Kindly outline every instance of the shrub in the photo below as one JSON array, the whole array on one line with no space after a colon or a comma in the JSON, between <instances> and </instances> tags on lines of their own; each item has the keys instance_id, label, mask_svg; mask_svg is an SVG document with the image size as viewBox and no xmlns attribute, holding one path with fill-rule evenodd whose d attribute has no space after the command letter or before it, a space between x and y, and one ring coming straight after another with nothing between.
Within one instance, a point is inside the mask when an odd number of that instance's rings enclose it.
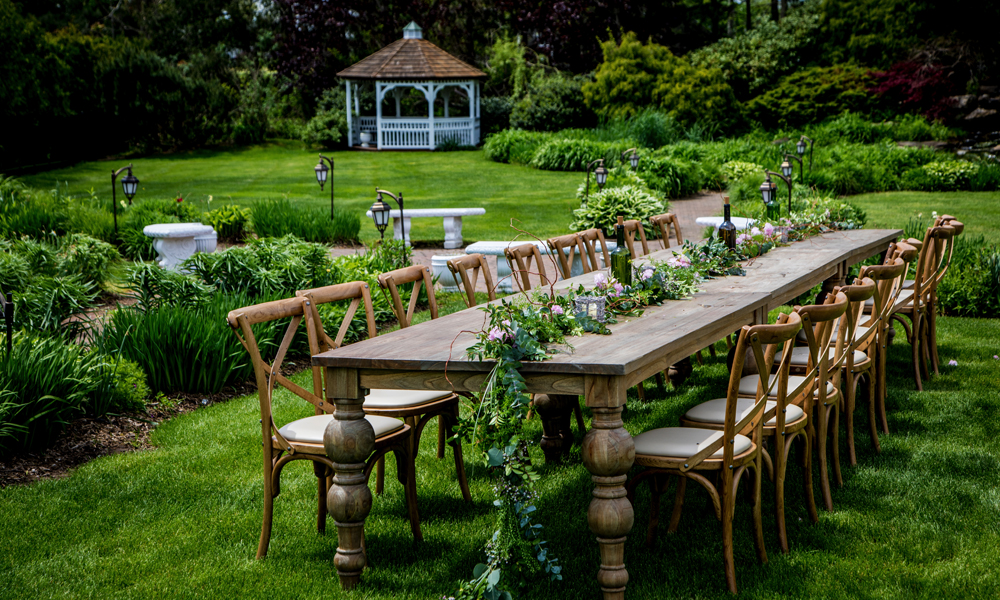
<instances>
[{"instance_id":1,"label":"shrub","mask_svg":"<svg viewBox=\"0 0 1000 600\"><path fill-rule=\"evenodd\" d=\"M969 176L969 189L973 191L993 191L1000 190L1000 164L993 162L980 162L975 172Z\"/></svg>"},{"instance_id":2,"label":"shrub","mask_svg":"<svg viewBox=\"0 0 1000 600\"><path fill-rule=\"evenodd\" d=\"M336 209L332 219L324 207L293 207L288 199L258 200L251 205L250 218L255 232L261 237L282 237L289 234L310 242L332 243L357 241L361 225L359 216L356 211Z\"/></svg>"},{"instance_id":3,"label":"shrub","mask_svg":"<svg viewBox=\"0 0 1000 600\"><path fill-rule=\"evenodd\" d=\"M611 141L621 139L635 139L639 147L656 148L678 141L682 134L681 128L675 119L664 111L651 108L647 108L630 117L613 117L605 120L600 126L598 131L604 141Z\"/></svg>"},{"instance_id":4,"label":"shrub","mask_svg":"<svg viewBox=\"0 0 1000 600\"><path fill-rule=\"evenodd\" d=\"M480 99L481 130L483 137L487 138L511 127L511 115L514 104L512 100L509 96L494 96L492 97L484 97Z\"/></svg>"},{"instance_id":5,"label":"shrub","mask_svg":"<svg viewBox=\"0 0 1000 600\"><path fill-rule=\"evenodd\" d=\"M721 173L724 179L729 182L734 182L742 180L750 176L762 175L766 169L762 166L754 163L738 161L729 161L722 165L721 169Z\"/></svg>"},{"instance_id":6,"label":"shrub","mask_svg":"<svg viewBox=\"0 0 1000 600\"><path fill-rule=\"evenodd\" d=\"M220 240L232 243L242 242L248 233L247 228L251 213L249 209L233 205L226 205L220 208L202 214L201 221L213 227Z\"/></svg>"},{"instance_id":7,"label":"shrub","mask_svg":"<svg viewBox=\"0 0 1000 600\"><path fill-rule=\"evenodd\" d=\"M590 201L573 211L574 217L570 227L573 232L597 227L604 230L606 236L610 236L619 214L623 214L626 220L635 219L642 223L647 237L656 237L660 234L649 225L649 217L666 212L667 208L662 200L639 188L627 185L621 187L609 188L590 195Z\"/></svg>"},{"instance_id":8,"label":"shrub","mask_svg":"<svg viewBox=\"0 0 1000 600\"><path fill-rule=\"evenodd\" d=\"M87 354L79 347L55 338L42 337L21 333L14 336L12 352L8 359L5 352L0 357L0 457L21 450L37 450L50 444L59 434L68 422L85 411L88 396L96 390L97 382L93 372L97 354Z\"/></svg>"},{"instance_id":9,"label":"shrub","mask_svg":"<svg viewBox=\"0 0 1000 600\"><path fill-rule=\"evenodd\" d=\"M712 44L693 51L686 56L694 67L719 68L739 97L745 99L753 96L779 77L797 68L801 59L797 59L814 40L822 18L817 9L820 3L807 3L791 11L779 21L772 21L768 18L756 18L752 29L742 31L731 37L725 37Z\"/></svg>"},{"instance_id":10,"label":"shrub","mask_svg":"<svg viewBox=\"0 0 1000 600\"><path fill-rule=\"evenodd\" d=\"M96 416L101 416L109 413L137 411L145 409L145 400L151 396L145 373L137 363L123 359L116 354L106 355L96 365L97 384L88 405L88 412Z\"/></svg>"},{"instance_id":11,"label":"shrub","mask_svg":"<svg viewBox=\"0 0 1000 600\"><path fill-rule=\"evenodd\" d=\"M643 45L633 33L626 33L619 44L612 39L602 43L604 61L597 68L594 81L585 83L582 89L587 104L602 118L637 116L646 106L658 106L682 124L688 125L698 122L714 123L726 130L739 124L742 112L731 89L718 69L695 68L683 58L675 57L666 47L653 43Z\"/></svg>"},{"instance_id":12,"label":"shrub","mask_svg":"<svg viewBox=\"0 0 1000 600\"><path fill-rule=\"evenodd\" d=\"M948 160L931 162L920 167L909 171L903 176L903 185L905 189L913 189L927 191L950 191L970 189L972 180L979 169L979 164L965 161Z\"/></svg>"},{"instance_id":13,"label":"shrub","mask_svg":"<svg viewBox=\"0 0 1000 600\"><path fill-rule=\"evenodd\" d=\"M292 236L281 238L266 238L250 241L245 247L232 247L220 252L195 254L184 262L183 267L205 285L217 287L220 291L230 293L240 292L256 296L278 294L291 295L297 290L323 286L339 282L341 274L325 246L303 242ZM146 275L151 295L158 287L162 294L164 287L175 288L185 297L197 302L211 292L202 288L186 288L171 280L172 276L152 276Z\"/></svg>"},{"instance_id":14,"label":"shrub","mask_svg":"<svg viewBox=\"0 0 1000 600\"><path fill-rule=\"evenodd\" d=\"M485 157L495 162L515 164L529 164L537 148L545 141L551 138L551 134L515 129L508 129L490 136L484 144L483 149Z\"/></svg>"},{"instance_id":15,"label":"shrub","mask_svg":"<svg viewBox=\"0 0 1000 600\"><path fill-rule=\"evenodd\" d=\"M639 172L651 188L663 194L669 198L676 198L690 195L698 192L702 187L703 179L702 172L696 164L690 161L679 158L651 157L640 161L638 168Z\"/></svg>"},{"instance_id":16,"label":"shrub","mask_svg":"<svg viewBox=\"0 0 1000 600\"><path fill-rule=\"evenodd\" d=\"M628 141L615 143L609 142L600 142L583 139L551 139L543 144L537 149L530 165L539 169L553 171L584 171L589 163L598 158L603 158L606 165L611 166L618 162L621 152L633 145Z\"/></svg>"},{"instance_id":17,"label":"shrub","mask_svg":"<svg viewBox=\"0 0 1000 600\"><path fill-rule=\"evenodd\" d=\"M869 72L865 69L849 65L837 65L830 67L811 67L782 78L776 85L747 103L746 107L750 117L769 127L781 126L793 126L820 121L828 117L848 111L869 114L877 106L868 90L873 80Z\"/></svg>"},{"instance_id":18,"label":"shrub","mask_svg":"<svg viewBox=\"0 0 1000 600\"><path fill-rule=\"evenodd\" d=\"M956 240L950 269L939 285L937 292L941 311L945 314L958 316L992 318L1000 313L1000 246L986 244L984 237L980 236L959 236Z\"/></svg>"},{"instance_id":19,"label":"shrub","mask_svg":"<svg viewBox=\"0 0 1000 600\"><path fill-rule=\"evenodd\" d=\"M607 189L628 186L646 191L648 193L652 193L644 179L634 170L623 165L619 165L608 170L607 178L603 189ZM579 201L583 202L588 192L587 177L578 185L576 197ZM595 181L593 175L589 175L589 190L591 194L597 193L599 191Z\"/></svg>"},{"instance_id":20,"label":"shrub","mask_svg":"<svg viewBox=\"0 0 1000 600\"><path fill-rule=\"evenodd\" d=\"M25 290L14 296L15 318L17 325L30 331L73 337L81 331L84 322L62 323L68 318L93 306L97 293L96 287L92 282L84 281L78 276L55 276L41 275L33 278Z\"/></svg>"},{"instance_id":21,"label":"shrub","mask_svg":"<svg viewBox=\"0 0 1000 600\"><path fill-rule=\"evenodd\" d=\"M347 138L347 120L343 109L346 104L345 92L340 88L340 87L325 90L318 100L316 115L306 123L302 130L302 140L311 146L325 148L333 148L340 144L342 139Z\"/></svg>"},{"instance_id":22,"label":"shrub","mask_svg":"<svg viewBox=\"0 0 1000 600\"><path fill-rule=\"evenodd\" d=\"M147 374L149 387L155 392L218 393L224 387L247 379L253 374L249 357L228 325L226 317L231 310L271 299L238 294L216 294L197 308L163 305L145 311L134 307L121 307L110 314L104 327L102 345L106 348L116 348L120 357L137 363ZM276 347L284 328L277 322L254 326L255 335L263 354Z\"/></svg>"},{"instance_id":23,"label":"shrub","mask_svg":"<svg viewBox=\"0 0 1000 600\"><path fill-rule=\"evenodd\" d=\"M59 254L61 260L60 271L67 274L78 275L84 281L91 281L100 285L111 279L110 269L116 264L121 263L121 257L115 246L83 234L71 234L62 239Z\"/></svg>"},{"instance_id":24,"label":"shrub","mask_svg":"<svg viewBox=\"0 0 1000 600\"><path fill-rule=\"evenodd\" d=\"M581 89L582 85L589 80L587 76L571 76L556 72L548 75L538 75L534 77L526 95L515 103L510 114L510 125L516 128L541 131L555 131L570 127L592 127L596 122L596 117L583 100Z\"/></svg>"},{"instance_id":25,"label":"shrub","mask_svg":"<svg viewBox=\"0 0 1000 600\"><path fill-rule=\"evenodd\" d=\"M137 301L137 305L140 310L155 309L162 305L194 308L207 302L215 291L214 287L185 274L165 269L150 263L138 263L128 269L126 278L129 289L133 290L133 296Z\"/></svg>"}]
</instances>

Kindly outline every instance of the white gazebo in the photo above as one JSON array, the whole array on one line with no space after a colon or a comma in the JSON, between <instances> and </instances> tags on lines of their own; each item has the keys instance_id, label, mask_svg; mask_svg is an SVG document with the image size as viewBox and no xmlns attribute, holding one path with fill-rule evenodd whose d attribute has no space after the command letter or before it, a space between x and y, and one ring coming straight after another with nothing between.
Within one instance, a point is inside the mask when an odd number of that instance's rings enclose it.
<instances>
[{"instance_id":1,"label":"white gazebo","mask_svg":"<svg viewBox=\"0 0 1000 600\"><path fill-rule=\"evenodd\" d=\"M453 140L461 145L478 145L480 137L480 80L486 76L483 72L454 57L422 37L422 29L412 21L403 31L404 37L337 74L346 81L347 117L350 146L362 145L361 133L370 134L373 145L379 149L434 149L445 140ZM401 101L408 88L421 92L427 103L427 116L402 116ZM374 116L360 114L359 86L374 84L376 112ZM468 102L463 115L451 115L455 110L451 103L452 95L464 95ZM385 116L383 106L390 96L395 102L395 116Z\"/></svg>"}]
</instances>

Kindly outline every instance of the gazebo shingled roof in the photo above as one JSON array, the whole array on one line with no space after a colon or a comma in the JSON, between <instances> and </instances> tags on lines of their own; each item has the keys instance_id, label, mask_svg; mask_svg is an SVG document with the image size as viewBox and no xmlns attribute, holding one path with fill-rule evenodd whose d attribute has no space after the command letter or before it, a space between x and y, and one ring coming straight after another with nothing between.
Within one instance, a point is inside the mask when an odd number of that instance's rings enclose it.
<instances>
[{"instance_id":1,"label":"gazebo shingled roof","mask_svg":"<svg viewBox=\"0 0 1000 600\"><path fill-rule=\"evenodd\" d=\"M485 78L485 73L456 58L425 39L404 38L394 42L337 74L342 79L389 80L439 80Z\"/></svg>"}]
</instances>

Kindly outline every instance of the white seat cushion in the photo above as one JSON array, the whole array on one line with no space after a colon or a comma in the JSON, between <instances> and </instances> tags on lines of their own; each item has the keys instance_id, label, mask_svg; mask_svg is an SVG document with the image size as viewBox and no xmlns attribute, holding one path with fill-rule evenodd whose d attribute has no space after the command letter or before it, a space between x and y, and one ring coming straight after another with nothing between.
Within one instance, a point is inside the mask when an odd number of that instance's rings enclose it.
<instances>
[{"instance_id":1,"label":"white seat cushion","mask_svg":"<svg viewBox=\"0 0 1000 600\"><path fill-rule=\"evenodd\" d=\"M322 444L324 432L329 422L333 419L333 415L325 414L308 417L291 422L279 429L279 434L289 442L316 444ZM372 425L376 439L380 437L403 428L404 423L398 419L373 415L368 415L364 418Z\"/></svg>"},{"instance_id":2,"label":"white seat cushion","mask_svg":"<svg viewBox=\"0 0 1000 600\"><path fill-rule=\"evenodd\" d=\"M809 351L808 347L795 347L792 351L791 364L797 366L807 366L809 357ZM853 358L854 364L858 364L867 360L867 353L855 349ZM835 347L830 347L828 354L828 361L835 361ZM782 356L782 352L778 352L775 357L775 364L780 363Z\"/></svg>"},{"instance_id":3,"label":"white seat cushion","mask_svg":"<svg viewBox=\"0 0 1000 600\"><path fill-rule=\"evenodd\" d=\"M705 429L682 427L671 427L651 430L634 437L636 455L643 455L685 458L692 456L721 437L723 432ZM735 456L745 452L751 448L751 440L745 436L737 434L733 445ZM723 454L723 447L711 455L720 458Z\"/></svg>"},{"instance_id":4,"label":"white seat cushion","mask_svg":"<svg viewBox=\"0 0 1000 600\"><path fill-rule=\"evenodd\" d=\"M690 409L684 416L688 419L709 424L724 424L726 404L726 398L721 398L702 403ZM738 398L736 409L736 418L737 422L753 409L754 400L750 398ZM803 409L795 405L786 405L786 423L797 421L804 415ZM765 410L772 410L777 403L773 401L767 401ZM766 425L772 425L776 424L776 418L772 418Z\"/></svg>"},{"instance_id":5,"label":"white seat cushion","mask_svg":"<svg viewBox=\"0 0 1000 600\"><path fill-rule=\"evenodd\" d=\"M405 408L415 406L451 396L451 392L416 390L378 389L371 389L369 394L364 398L364 408Z\"/></svg>"},{"instance_id":6,"label":"white seat cushion","mask_svg":"<svg viewBox=\"0 0 1000 600\"><path fill-rule=\"evenodd\" d=\"M911 280L907 279L909 280L904 280L903 287L904 290L913 288L914 284L915 284L915 280Z\"/></svg>"},{"instance_id":7,"label":"white seat cushion","mask_svg":"<svg viewBox=\"0 0 1000 600\"><path fill-rule=\"evenodd\" d=\"M742 378L739 387L739 395L752 397L756 396L759 379L758 375L750 375ZM801 385L805 379L805 376L790 375L788 381L788 390L792 391ZM830 395L836 392L834 385L830 382L827 382L827 394ZM769 396L777 396L777 384L774 385ZM775 374L770 374L769 385L778 376ZM814 395L818 395L818 389L814 391Z\"/></svg>"}]
</instances>

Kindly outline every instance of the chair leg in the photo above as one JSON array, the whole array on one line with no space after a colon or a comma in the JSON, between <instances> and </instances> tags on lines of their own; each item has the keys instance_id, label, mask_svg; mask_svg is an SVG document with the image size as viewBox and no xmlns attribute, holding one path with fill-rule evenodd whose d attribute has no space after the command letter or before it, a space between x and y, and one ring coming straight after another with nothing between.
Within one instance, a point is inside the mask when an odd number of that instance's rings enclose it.
<instances>
[{"instance_id":1,"label":"chair leg","mask_svg":"<svg viewBox=\"0 0 1000 600\"><path fill-rule=\"evenodd\" d=\"M831 418L827 420L830 425L831 444L833 468L835 481L838 487L843 487L843 481L840 462L839 453L839 402L833 404L830 408L831 414Z\"/></svg>"},{"instance_id":2,"label":"chair leg","mask_svg":"<svg viewBox=\"0 0 1000 600\"><path fill-rule=\"evenodd\" d=\"M582 411L579 401L578 399L574 406L574 414L578 428L578 432L582 434L586 434L586 427Z\"/></svg>"},{"instance_id":3,"label":"chair leg","mask_svg":"<svg viewBox=\"0 0 1000 600\"><path fill-rule=\"evenodd\" d=\"M881 340L878 355L876 397L877 405L880 417L883 433L888 435L889 433L886 410L887 388L886 359L887 351L887 343Z\"/></svg>"},{"instance_id":4,"label":"chair leg","mask_svg":"<svg viewBox=\"0 0 1000 600\"><path fill-rule=\"evenodd\" d=\"M935 375L939 375L939 360L936 331L936 300L932 300L928 305L929 345L931 362L933 369Z\"/></svg>"},{"instance_id":5,"label":"chair leg","mask_svg":"<svg viewBox=\"0 0 1000 600\"><path fill-rule=\"evenodd\" d=\"M715 347L715 343L710 344L708 347L709 354L713 359L717 358L716 350Z\"/></svg>"},{"instance_id":6,"label":"chair leg","mask_svg":"<svg viewBox=\"0 0 1000 600\"><path fill-rule=\"evenodd\" d=\"M920 370L920 339L921 317L919 311L914 311L912 326L913 333L911 340L911 356L913 364L914 374L914 378L917 391L923 391Z\"/></svg>"},{"instance_id":7,"label":"chair leg","mask_svg":"<svg viewBox=\"0 0 1000 600\"><path fill-rule=\"evenodd\" d=\"M261 533L256 558L261 559L265 558L267 554L272 528L274 497L272 482L272 469L271 456L264 455L264 487L263 491L264 501Z\"/></svg>"},{"instance_id":8,"label":"chair leg","mask_svg":"<svg viewBox=\"0 0 1000 600\"><path fill-rule=\"evenodd\" d=\"M856 399L857 389L861 377L845 368L845 388L846 394L845 421L849 463L852 467L857 465L854 433L854 412L856 404Z\"/></svg>"},{"instance_id":9,"label":"chair leg","mask_svg":"<svg viewBox=\"0 0 1000 600\"><path fill-rule=\"evenodd\" d=\"M419 542L423 541L417 502L415 467L414 456L404 447L394 450L397 464L397 478L404 487L409 520L414 541Z\"/></svg>"},{"instance_id":10,"label":"chair leg","mask_svg":"<svg viewBox=\"0 0 1000 600\"><path fill-rule=\"evenodd\" d=\"M675 495L674 505L672 511L670 523L668 529L668 533L675 533L678 528L683 506L687 481L686 477L680 476L678 479L678 486Z\"/></svg>"},{"instance_id":11,"label":"chair leg","mask_svg":"<svg viewBox=\"0 0 1000 600\"><path fill-rule=\"evenodd\" d=\"M827 422L828 414L825 406L816 406L816 413L819 421L816 434L818 459L819 465L820 483L825 509L832 512L833 508L829 479L827 461L827 444L829 433L829 427Z\"/></svg>"},{"instance_id":12,"label":"chair leg","mask_svg":"<svg viewBox=\"0 0 1000 600\"><path fill-rule=\"evenodd\" d=\"M637 392L638 400L645 401L644 386L642 381L637 383L636 388Z\"/></svg>"},{"instance_id":13,"label":"chair leg","mask_svg":"<svg viewBox=\"0 0 1000 600\"><path fill-rule=\"evenodd\" d=\"M661 495L665 488L669 479L661 482L661 478L668 477L663 475L656 475L648 479L651 491L650 510L650 516L647 529L646 544L646 548L652 548L655 544L659 519L660 501Z\"/></svg>"},{"instance_id":14,"label":"chair leg","mask_svg":"<svg viewBox=\"0 0 1000 600\"><path fill-rule=\"evenodd\" d=\"M762 519L762 482L763 476L762 471L761 457L759 453L753 467L753 497L752 511L755 548L757 552L759 562L765 564L768 562L764 538Z\"/></svg>"},{"instance_id":15,"label":"chair leg","mask_svg":"<svg viewBox=\"0 0 1000 600\"><path fill-rule=\"evenodd\" d=\"M790 449L782 435L778 433L775 437L775 463L774 471L775 513L779 544L782 553L788 554L789 550L786 528L784 504L784 486L786 474L788 453Z\"/></svg>"},{"instance_id":16,"label":"chair leg","mask_svg":"<svg viewBox=\"0 0 1000 600\"><path fill-rule=\"evenodd\" d=\"M460 440L457 439L451 442L455 463L456 473L463 497L466 502L471 502L472 500L464 467L463 449ZM458 417L458 406L456 405L453 413L447 416L447 425L449 437L453 434L454 427ZM445 419L444 414L439 418Z\"/></svg>"},{"instance_id":17,"label":"chair leg","mask_svg":"<svg viewBox=\"0 0 1000 600\"><path fill-rule=\"evenodd\" d=\"M808 432L801 432L797 437L802 440L803 468L803 480L807 511L810 518L813 523L818 523L818 513L815 501L812 468L812 441Z\"/></svg>"},{"instance_id":18,"label":"chair leg","mask_svg":"<svg viewBox=\"0 0 1000 600\"><path fill-rule=\"evenodd\" d=\"M731 470L722 477L722 503L723 555L726 583L730 592L734 594L738 593L735 576L733 537L733 527L735 496L732 486L733 480Z\"/></svg>"},{"instance_id":19,"label":"chair leg","mask_svg":"<svg viewBox=\"0 0 1000 600\"><path fill-rule=\"evenodd\" d=\"M327 466L321 463L313 461L314 474L317 476L318 492L317 527L318 533L325 534L327 510L326 498L328 487Z\"/></svg>"},{"instance_id":20,"label":"chair leg","mask_svg":"<svg viewBox=\"0 0 1000 600\"><path fill-rule=\"evenodd\" d=\"M385 468L384 457L378 459L376 466L376 495L382 495L384 488Z\"/></svg>"},{"instance_id":21,"label":"chair leg","mask_svg":"<svg viewBox=\"0 0 1000 600\"><path fill-rule=\"evenodd\" d=\"M922 371L924 378L929 381L931 375L930 371L932 367L931 351L930 346L930 331L929 316L925 314L922 318L921 339L921 345Z\"/></svg>"},{"instance_id":22,"label":"chair leg","mask_svg":"<svg viewBox=\"0 0 1000 600\"><path fill-rule=\"evenodd\" d=\"M698 365L701 366L703 365L703 359L702 355L701 350L698 350L695 354Z\"/></svg>"},{"instance_id":23,"label":"chair leg","mask_svg":"<svg viewBox=\"0 0 1000 600\"><path fill-rule=\"evenodd\" d=\"M443 416L439 416L438 421L438 436L437 459L444 459L445 450L444 449L445 445L447 425Z\"/></svg>"},{"instance_id":24,"label":"chair leg","mask_svg":"<svg viewBox=\"0 0 1000 600\"><path fill-rule=\"evenodd\" d=\"M876 411L876 386L872 376L875 374L870 372L868 376L868 406L870 433L871 440L876 453L881 453L878 431Z\"/></svg>"}]
</instances>

